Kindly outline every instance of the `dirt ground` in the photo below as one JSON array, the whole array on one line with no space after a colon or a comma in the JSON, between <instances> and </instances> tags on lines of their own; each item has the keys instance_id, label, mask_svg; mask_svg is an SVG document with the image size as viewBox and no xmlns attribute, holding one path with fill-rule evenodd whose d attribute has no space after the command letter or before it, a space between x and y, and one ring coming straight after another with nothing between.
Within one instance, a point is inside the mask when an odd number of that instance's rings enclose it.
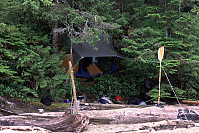
<instances>
[{"instance_id":1,"label":"dirt ground","mask_svg":"<svg viewBox=\"0 0 199 133\"><path fill-rule=\"evenodd\" d=\"M84 105L79 108L80 109L79 113L82 115L86 115L90 118L90 122L86 129L83 133L199 133L199 121L185 121L177 119L178 111L181 107L178 105L166 105L162 108L154 106L155 105L147 106L128 105L112 104L91 104L87 106ZM35 113L22 113L17 116L2 116L1 115L0 119L5 121L9 119L12 120L16 117L22 119L26 122L36 123L36 121L41 122L45 119L48 118L49 123L51 119L60 118L66 112L46 112L42 114L33 112ZM192 110L199 114L199 105L191 106L183 104L182 109L187 109ZM6 129L0 132L6 133ZM29 118L34 118L31 122Z\"/></svg>"},{"instance_id":2,"label":"dirt ground","mask_svg":"<svg viewBox=\"0 0 199 133\"><path fill-rule=\"evenodd\" d=\"M175 123L175 122L179 123L180 120L177 119L178 112L179 106L171 105L166 105L162 108L161 108L154 106L145 107L127 108L118 109L110 110L100 110L94 111L96 110L90 111L83 110L79 112L90 117L91 122L90 123L88 127L88 130L84 131L84 133L126 133L149 132L150 129L152 133L160 133L158 132L165 133L199 133L199 129L197 122L196 124L192 122L188 121L187 122L191 124L182 124L185 125L178 128L178 127ZM198 115L199 111L199 106L192 106L182 105L182 109L187 109L195 111ZM157 127L162 126L163 128L163 125L170 125L170 127L165 128L161 129L157 129Z\"/></svg>"},{"instance_id":3,"label":"dirt ground","mask_svg":"<svg viewBox=\"0 0 199 133\"><path fill-rule=\"evenodd\" d=\"M127 124L129 125L124 124L120 124L118 125L89 125L89 129L86 131L83 132L86 133L199 133L199 127L183 128L172 129L162 130L158 131L154 130L150 132L150 130L137 130L135 127L137 126L133 124Z\"/></svg>"}]
</instances>

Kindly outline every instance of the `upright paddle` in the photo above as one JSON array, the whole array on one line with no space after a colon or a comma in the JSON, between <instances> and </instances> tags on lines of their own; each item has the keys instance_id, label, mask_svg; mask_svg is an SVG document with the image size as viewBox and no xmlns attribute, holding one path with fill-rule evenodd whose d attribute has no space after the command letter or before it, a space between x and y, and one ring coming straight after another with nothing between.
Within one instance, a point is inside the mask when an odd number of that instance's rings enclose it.
<instances>
[{"instance_id":1,"label":"upright paddle","mask_svg":"<svg viewBox=\"0 0 199 133\"><path fill-rule=\"evenodd\" d=\"M161 64L164 54L164 46L163 46L159 48L158 51L158 58L160 62L160 66L159 75L159 88L158 101L158 107L160 103L160 89L161 75Z\"/></svg>"}]
</instances>

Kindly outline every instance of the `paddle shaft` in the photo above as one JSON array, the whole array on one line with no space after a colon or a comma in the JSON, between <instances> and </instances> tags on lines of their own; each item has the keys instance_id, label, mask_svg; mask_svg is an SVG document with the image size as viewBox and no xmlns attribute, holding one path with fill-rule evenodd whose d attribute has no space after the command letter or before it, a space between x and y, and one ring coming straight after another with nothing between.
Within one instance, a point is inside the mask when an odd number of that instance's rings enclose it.
<instances>
[{"instance_id":1,"label":"paddle shaft","mask_svg":"<svg viewBox=\"0 0 199 133\"><path fill-rule=\"evenodd\" d=\"M159 77L159 87L158 100L158 106L160 102L160 89L161 77L161 62L160 60L160 64Z\"/></svg>"}]
</instances>

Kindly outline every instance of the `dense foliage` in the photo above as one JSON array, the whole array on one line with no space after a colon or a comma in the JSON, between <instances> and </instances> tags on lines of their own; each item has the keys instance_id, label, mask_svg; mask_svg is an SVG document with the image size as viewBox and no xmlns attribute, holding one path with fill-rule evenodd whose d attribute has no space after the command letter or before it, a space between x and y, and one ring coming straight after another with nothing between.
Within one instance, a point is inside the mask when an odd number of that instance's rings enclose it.
<instances>
[{"instance_id":1,"label":"dense foliage","mask_svg":"<svg viewBox=\"0 0 199 133\"><path fill-rule=\"evenodd\" d=\"M123 60L117 59L117 71L113 74L109 72L104 64L111 65L111 60L107 60L99 59L100 64L102 71L107 71L108 74L95 79L95 85L87 88L82 88L82 91L90 92L97 97L104 93L112 97L119 95L123 97L127 97L145 95L152 97L157 97L158 84L159 62L157 58L157 51L160 46L165 46L165 54L162 63L164 70L167 74L170 81L177 94L180 98L193 99L198 99L199 93L199 70L198 66L199 62L199 0L141 0L137 1L127 0L75 0L71 1L59 0L1 0L0 3L0 67L0 88L1 95L8 95L12 97L27 97L28 93L34 96L44 97L47 96L55 100L65 97L66 93L70 94L70 84L66 87L65 82L68 75L64 74L61 65L62 56L69 53L71 47L67 44L69 39L74 43L80 43L86 41L93 45L95 41L99 40L98 35L105 33L113 33L114 47L127 59ZM162 97L174 97L173 93L166 77L162 71ZM146 88L146 80L150 82L150 87Z\"/></svg>"}]
</instances>

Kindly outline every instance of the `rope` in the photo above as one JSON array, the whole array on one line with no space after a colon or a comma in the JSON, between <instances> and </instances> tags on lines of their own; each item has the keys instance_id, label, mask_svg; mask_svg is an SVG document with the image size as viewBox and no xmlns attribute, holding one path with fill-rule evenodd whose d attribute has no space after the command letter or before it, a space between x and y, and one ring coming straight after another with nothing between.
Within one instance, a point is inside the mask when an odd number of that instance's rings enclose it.
<instances>
[{"instance_id":1,"label":"rope","mask_svg":"<svg viewBox=\"0 0 199 133\"><path fill-rule=\"evenodd\" d=\"M169 84L170 85L173 92L176 98L179 105L182 110L182 111L184 114L186 120L188 121L188 119L186 115L184 110L183 109L181 104L177 96L177 93L176 95L174 88L173 90L173 86L172 86L170 81L167 75L167 74L164 69L162 65L161 66L162 68L166 77ZM146 60L142 58L144 61L156 63L162 63L160 62L152 61ZM153 99L155 99L154 97Z\"/></svg>"},{"instance_id":2,"label":"rope","mask_svg":"<svg viewBox=\"0 0 199 133\"><path fill-rule=\"evenodd\" d=\"M80 58L77 62L73 68L75 68L79 62L82 58Z\"/></svg>"},{"instance_id":3,"label":"rope","mask_svg":"<svg viewBox=\"0 0 199 133\"><path fill-rule=\"evenodd\" d=\"M159 98L157 97L159 96L155 97L146 101L147 102L151 101L157 98Z\"/></svg>"},{"instance_id":4,"label":"rope","mask_svg":"<svg viewBox=\"0 0 199 133\"><path fill-rule=\"evenodd\" d=\"M174 90L172 85L171 84L166 72L165 71L162 65L162 68L166 77L169 84L170 85L173 92L175 96L180 107L182 108L181 104L177 96L177 95Z\"/></svg>"},{"instance_id":5,"label":"rope","mask_svg":"<svg viewBox=\"0 0 199 133\"><path fill-rule=\"evenodd\" d=\"M181 104L178 98L176 92L175 94L175 90L174 90L172 85L171 84L166 72L165 71L162 65L161 66L162 68L166 77L169 84L170 85L173 92L176 98L179 105L182 110L182 112L184 115L186 120L188 121L188 119L186 115L184 110L183 109ZM154 63L158 63L158 64L162 62L152 61L146 60L140 56L142 60L141 61L151 62ZM199 63L199 61L191 61L188 63ZM150 101L158 97L154 97L153 99L147 101ZM129 59L134 60L136 59L129 58Z\"/></svg>"},{"instance_id":6,"label":"rope","mask_svg":"<svg viewBox=\"0 0 199 133\"><path fill-rule=\"evenodd\" d=\"M173 92L176 98L179 105L182 110L182 111L184 114L186 120L188 120L186 115L179 100L176 93L175 94L175 90L174 90L172 85L171 84L166 72L165 71L162 65L161 65L165 75L169 84L170 85Z\"/></svg>"},{"instance_id":7,"label":"rope","mask_svg":"<svg viewBox=\"0 0 199 133\"><path fill-rule=\"evenodd\" d=\"M147 60L144 58L140 56L139 56L136 58L127 58L133 60L138 60L139 57L143 60L139 60L142 61L151 62L155 63L159 63L161 62ZM183 60L185 61L181 60L177 60L183 63L187 62L185 63L190 64L196 64L199 65L198 62L199 64L199 61L187 61Z\"/></svg>"}]
</instances>

